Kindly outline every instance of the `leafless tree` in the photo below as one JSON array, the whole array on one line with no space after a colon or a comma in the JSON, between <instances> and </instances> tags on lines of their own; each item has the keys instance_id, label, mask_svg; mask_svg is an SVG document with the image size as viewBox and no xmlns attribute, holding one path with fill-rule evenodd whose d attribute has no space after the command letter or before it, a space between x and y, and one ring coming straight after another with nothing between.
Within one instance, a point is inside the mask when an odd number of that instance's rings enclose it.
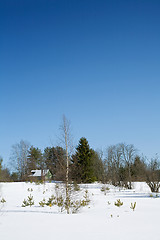
<instances>
[{"instance_id":1,"label":"leafless tree","mask_svg":"<svg viewBox=\"0 0 160 240\"><path fill-rule=\"evenodd\" d=\"M151 190L151 192L159 192L160 184L160 163L158 159L158 156L154 157L156 158L152 158L148 165L146 172L146 182L150 188Z\"/></svg>"},{"instance_id":2,"label":"leafless tree","mask_svg":"<svg viewBox=\"0 0 160 240\"><path fill-rule=\"evenodd\" d=\"M67 214L69 214L69 201L70 203L69 194L69 160L72 148L71 139L71 134L70 123L65 116L64 114L63 117L62 123L60 127L61 133L61 141L64 147L66 155L66 206Z\"/></svg>"},{"instance_id":3,"label":"leafless tree","mask_svg":"<svg viewBox=\"0 0 160 240\"><path fill-rule=\"evenodd\" d=\"M127 175L128 183L128 188L130 189L132 188L131 181L132 183L131 174L131 167L134 161L135 156L136 152L136 150L134 146L134 145L131 144L127 145L123 143L121 144L120 145L122 156L124 163L126 166L128 170L128 177Z\"/></svg>"},{"instance_id":4,"label":"leafless tree","mask_svg":"<svg viewBox=\"0 0 160 240\"><path fill-rule=\"evenodd\" d=\"M19 178L20 181L25 180L27 172L27 159L29 151L30 145L27 141L21 140L20 143L14 144L12 147L10 161L11 159L11 164L13 168L17 171Z\"/></svg>"},{"instance_id":5,"label":"leafless tree","mask_svg":"<svg viewBox=\"0 0 160 240\"><path fill-rule=\"evenodd\" d=\"M116 185L120 185L120 172L119 174L120 167L122 163L122 154L121 149L119 145L119 144L115 145L112 145L107 148L106 154L105 165L107 169L106 168L107 176L108 180L111 181L112 184L116 186Z\"/></svg>"},{"instance_id":6,"label":"leafless tree","mask_svg":"<svg viewBox=\"0 0 160 240\"><path fill-rule=\"evenodd\" d=\"M107 177L108 180L114 185L124 186L130 189L131 189L131 179L132 181L131 174L131 168L135 158L136 150L132 144L128 145L124 144L126 143L121 143L119 144L110 146L107 148L107 152L105 162Z\"/></svg>"}]
</instances>

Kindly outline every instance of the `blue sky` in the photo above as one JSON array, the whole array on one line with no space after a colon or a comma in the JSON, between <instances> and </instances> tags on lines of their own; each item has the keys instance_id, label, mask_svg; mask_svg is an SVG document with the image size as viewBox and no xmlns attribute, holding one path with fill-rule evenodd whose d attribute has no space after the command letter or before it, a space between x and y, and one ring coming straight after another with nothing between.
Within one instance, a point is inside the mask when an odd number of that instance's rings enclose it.
<instances>
[{"instance_id":1,"label":"blue sky","mask_svg":"<svg viewBox=\"0 0 160 240\"><path fill-rule=\"evenodd\" d=\"M11 146L22 139L28 141L33 145L42 149L52 144L56 145L63 113L71 122L72 132L76 146L80 137L86 137L91 147L104 150L107 146L121 142L135 145L139 152L151 157L160 152L159 140L160 136L160 113L159 109L160 95L160 17L160 1L134 0L84 0L78 1L72 0L26 0L7 0L0 2L0 105L1 116L0 121L0 154L3 158L6 165L9 161Z\"/></svg>"}]
</instances>

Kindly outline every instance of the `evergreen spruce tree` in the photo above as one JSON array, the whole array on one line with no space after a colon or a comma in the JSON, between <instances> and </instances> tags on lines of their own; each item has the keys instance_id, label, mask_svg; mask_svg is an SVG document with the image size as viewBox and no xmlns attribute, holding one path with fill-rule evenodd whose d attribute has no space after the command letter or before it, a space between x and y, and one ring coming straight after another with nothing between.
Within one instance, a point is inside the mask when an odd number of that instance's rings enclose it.
<instances>
[{"instance_id":1,"label":"evergreen spruce tree","mask_svg":"<svg viewBox=\"0 0 160 240\"><path fill-rule=\"evenodd\" d=\"M32 146L31 146L29 150L28 156L27 159L27 164L28 172L29 174L31 170L39 169L43 169L44 168L43 164L44 166L43 162L43 158L41 150Z\"/></svg>"},{"instance_id":2,"label":"evergreen spruce tree","mask_svg":"<svg viewBox=\"0 0 160 240\"><path fill-rule=\"evenodd\" d=\"M43 154L46 166L51 172L54 177L54 180L60 181L64 181L65 180L66 168L66 158L65 151L62 147L56 146L58 147L48 147L44 149L44 154Z\"/></svg>"},{"instance_id":3,"label":"evergreen spruce tree","mask_svg":"<svg viewBox=\"0 0 160 240\"><path fill-rule=\"evenodd\" d=\"M83 138L80 139L78 147L76 149L76 156L75 154L76 159L75 164L76 164L76 168L75 168L78 174L77 175L77 179L81 181L81 182L88 183L95 181L96 179L94 175L94 171L93 162L92 153L88 143L87 139L83 137Z\"/></svg>"}]
</instances>

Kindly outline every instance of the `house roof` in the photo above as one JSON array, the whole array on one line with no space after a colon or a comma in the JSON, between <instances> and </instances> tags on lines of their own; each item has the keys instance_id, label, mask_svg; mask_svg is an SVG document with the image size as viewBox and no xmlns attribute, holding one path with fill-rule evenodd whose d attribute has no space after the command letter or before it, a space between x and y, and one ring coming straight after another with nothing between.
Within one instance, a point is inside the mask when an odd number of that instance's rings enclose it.
<instances>
[{"instance_id":1,"label":"house roof","mask_svg":"<svg viewBox=\"0 0 160 240\"><path fill-rule=\"evenodd\" d=\"M47 175L49 171L49 169L45 170L32 170L31 171L32 174L29 176L40 177L41 177L42 173L42 171L43 171L43 176Z\"/></svg>"}]
</instances>

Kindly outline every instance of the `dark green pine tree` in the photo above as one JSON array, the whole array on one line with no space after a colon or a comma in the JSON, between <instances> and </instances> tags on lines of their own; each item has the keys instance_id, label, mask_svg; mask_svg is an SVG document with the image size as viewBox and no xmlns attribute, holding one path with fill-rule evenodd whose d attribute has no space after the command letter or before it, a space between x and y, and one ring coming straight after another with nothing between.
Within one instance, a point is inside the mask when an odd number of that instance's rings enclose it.
<instances>
[{"instance_id":1,"label":"dark green pine tree","mask_svg":"<svg viewBox=\"0 0 160 240\"><path fill-rule=\"evenodd\" d=\"M76 159L75 164L76 164L77 176L80 181L86 183L90 183L95 181L96 179L94 175L94 171L92 157L92 153L88 143L87 139L83 137L83 138L80 139L78 147L76 149L76 156L75 154Z\"/></svg>"},{"instance_id":2,"label":"dark green pine tree","mask_svg":"<svg viewBox=\"0 0 160 240\"><path fill-rule=\"evenodd\" d=\"M29 173L31 170L40 169L44 169L43 157L42 154L41 150L32 146L31 147L29 150L29 152L27 160L27 169Z\"/></svg>"},{"instance_id":3,"label":"dark green pine tree","mask_svg":"<svg viewBox=\"0 0 160 240\"><path fill-rule=\"evenodd\" d=\"M49 147L45 148L43 156L45 161L46 166L51 172L54 178L54 180L59 181L63 181L65 180L66 172L66 158L64 149L62 147L56 146L58 147Z\"/></svg>"}]
</instances>

